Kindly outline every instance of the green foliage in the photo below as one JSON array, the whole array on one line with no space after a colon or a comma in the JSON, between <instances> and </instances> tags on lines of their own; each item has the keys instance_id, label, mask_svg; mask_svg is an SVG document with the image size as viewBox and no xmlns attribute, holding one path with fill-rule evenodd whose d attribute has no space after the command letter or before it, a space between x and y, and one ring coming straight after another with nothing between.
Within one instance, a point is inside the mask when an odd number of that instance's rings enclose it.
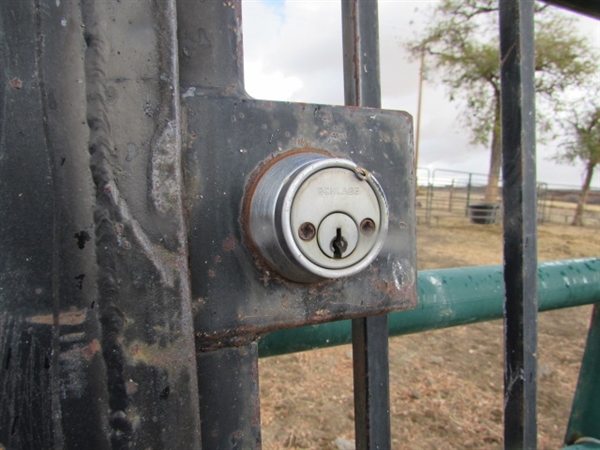
<instances>
[{"instance_id":1,"label":"green foliage","mask_svg":"<svg viewBox=\"0 0 600 450\"><path fill-rule=\"evenodd\" d=\"M498 5L496 0L443 0L433 11L429 25L419 38L406 44L415 59L424 50L428 56L427 60L441 77L441 81L448 87L450 100L461 99L464 103L462 120L472 133L472 144L488 145L493 132L499 133L500 70L498 34ZM578 86L594 71L595 67L587 41L575 32L573 19L557 12L555 8L537 5L535 17L536 29L536 90L538 97L544 97L542 112L551 115L552 109L561 107L556 104L557 94L573 86ZM538 114L538 120L544 128L550 128L551 122L542 114Z\"/></svg>"},{"instance_id":2,"label":"green foliage","mask_svg":"<svg viewBox=\"0 0 600 450\"><path fill-rule=\"evenodd\" d=\"M579 160L585 164L585 174L580 196L573 220L572 225L583 226L583 214L595 168L600 162L600 90L596 76L595 85L588 91L592 94L576 102L572 102L566 112L568 119L564 121L565 134L562 142L561 151L554 156L555 160L572 164Z\"/></svg>"},{"instance_id":3,"label":"green foliage","mask_svg":"<svg viewBox=\"0 0 600 450\"><path fill-rule=\"evenodd\" d=\"M568 126L566 128L568 138L564 140L561 147L562 151L554 157L556 160L569 163L574 163L579 160L592 168L600 164L600 102L597 96L587 100L587 110L583 113L578 114L573 111L573 118L567 122Z\"/></svg>"}]
</instances>

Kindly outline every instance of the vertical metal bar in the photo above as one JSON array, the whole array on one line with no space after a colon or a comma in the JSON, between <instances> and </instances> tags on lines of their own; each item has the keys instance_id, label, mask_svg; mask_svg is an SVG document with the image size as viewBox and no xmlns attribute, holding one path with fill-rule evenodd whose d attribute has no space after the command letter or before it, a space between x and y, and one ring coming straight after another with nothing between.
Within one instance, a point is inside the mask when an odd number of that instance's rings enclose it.
<instances>
[{"instance_id":1,"label":"vertical metal bar","mask_svg":"<svg viewBox=\"0 0 600 450\"><path fill-rule=\"evenodd\" d=\"M358 106L380 108L381 104L380 70L379 59L378 3L372 0L342 0L342 31L343 35L345 104L349 106Z\"/></svg>"},{"instance_id":2,"label":"vertical metal bar","mask_svg":"<svg viewBox=\"0 0 600 450\"><path fill-rule=\"evenodd\" d=\"M419 82L418 93L417 116L417 120L415 142L415 148L414 169L416 174L418 165L420 142L421 117L422 109L422 94L423 84L425 69L424 61L425 53L425 48L426 47L422 46L420 54L420 61Z\"/></svg>"},{"instance_id":3,"label":"vertical metal bar","mask_svg":"<svg viewBox=\"0 0 600 450\"><path fill-rule=\"evenodd\" d=\"M236 449L257 449L261 448L260 405L258 386L258 346L256 341L242 347L228 348L205 353L201 353L197 356L200 400L200 414L202 425L202 446L203 450Z\"/></svg>"},{"instance_id":4,"label":"vertical metal bar","mask_svg":"<svg viewBox=\"0 0 600 450\"><path fill-rule=\"evenodd\" d=\"M244 95L243 78L243 53L241 20L241 0L232 0L228 2L195 0L177 3L178 38L180 71L180 84L183 91L189 88L220 89L219 93L223 95Z\"/></svg>"},{"instance_id":5,"label":"vertical metal bar","mask_svg":"<svg viewBox=\"0 0 600 450\"><path fill-rule=\"evenodd\" d=\"M547 183L539 183L537 190L538 212L538 223L545 223L547 220L547 207L546 203L547 193Z\"/></svg>"},{"instance_id":6,"label":"vertical metal bar","mask_svg":"<svg viewBox=\"0 0 600 450\"><path fill-rule=\"evenodd\" d=\"M206 351L197 348L196 360L197 364L202 446L203 450L236 449L261 449L259 384L258 380L258 351L256 342L242 343L237 347ZM178 31L180 66L180 81L182 92L188 92L193 96L196 91L223 96L244 97L241 16L241 0L224 1L196 1L178 2ZM192 278L192 295L197 288L196 281ZM202 135L209 136L212 131L203 128ZM202 332L196 324L196 332Z\"/></svg>"},{"instance_id":7,"label":"vertical metal bar","mask_svg":"<svg viewBox=\"0 0 600 450\"><path fill-rule=\"evenodd\" d=\"M537 307L536 200L534 70L534 24L533 20L534 0L514 1L500 0L500 41L502 108L502 137L504 220L504 278L506 294L505 303L505 429L504 434L505 448L535 449L537 444L536 392L537 338Z\"/></svg>"},{"instance_id":8,"label":"vertical metal bar","mask_svg":"<svg viewBox=\"0 0 600 450\"><path fill-rule=\"evenodd\" d=\"M452 207L454 192L454 185L455 179L452 179L451 185L450 188L448 203L448 212L452 212Z\"/></svg>"},{"instance_id":9,"label":"vertical metal bar","mask_svg":"<svg viewBox=\"0 0 600 450\"><path fill-rule=\"evenodd\" d=\"M387 315L355 319L352 322L353 357L354 371L355 435L356 449L389 449L391 444L390 434L388 336ZM379 108L381 104L380 73L379 66L378 2L371 0L342 0L342 20L344 59L345 104L351 106L362 106Z\"/></svg>"},{"instance_id":10,"label":"vertical metal bar","mask_svg":"<svg viewBox=\"0 0 600 450\"><path fill-rule=\"evenodd\" d=\"M355 431L356 450L374 449L391 449L391 440L389 408L389 372L388 349L388 321L387 314L352 320L352 333L354 377Z\"/></svg>"},{"instance_id":11,"label":"vertical metal bar","mask_svg":"<svg viewBox=\"0 0 600 450\"><path fill-rule=\"evenodd\" d=\"M433 199L434 193L433 191L434 187L433 182L434 181L430 180L427 189L427 199L426 216L426 220L425 222L427 226L431 225L431 214L433 207Z\"/></svg>"},{"instance_id":12,"label":"vertical metal bar","mask_svg":"<svg viewBox=\"0 0 600 450\"><path fill-rule=\"evenodd\" d=\"M465 217L468 217L468 215L470 200L472 184L472 173L469 173L468 183L467 188L467 192L465 208Z\"/></svg>"}]
</instances>

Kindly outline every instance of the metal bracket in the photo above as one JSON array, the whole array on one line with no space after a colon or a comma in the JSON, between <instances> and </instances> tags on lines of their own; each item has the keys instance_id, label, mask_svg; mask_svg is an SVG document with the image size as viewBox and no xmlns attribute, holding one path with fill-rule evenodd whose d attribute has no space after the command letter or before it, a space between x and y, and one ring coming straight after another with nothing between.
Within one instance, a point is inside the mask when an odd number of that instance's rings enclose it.
<instances>
[{"instance_id":1,"label":"metal bracket","mask_svg":"<svg viewBox=\"0 0 600 450\"><path fill-rule=\"evenodd\" d=\"M189 218L190 264L197 349L206 350L241 344L273 330L414 308L416 304L416 256L414 218L414 184L412 142L412 119L407 113L364 108L315 105L253 100L244 98L203 95L202 90L183 94L183 102L187 117L187 146L184 166ZM387 195L390 214L388 237L380 254L368 268L354 276L310 284L294 283L279 276L263 262L248 244L242 211L244 199L254 171L262 164L281 155L308 149L319 151L351 160L374 173ZM201 130L212 130L205 134Z\"/></svg>"}]
</instances>

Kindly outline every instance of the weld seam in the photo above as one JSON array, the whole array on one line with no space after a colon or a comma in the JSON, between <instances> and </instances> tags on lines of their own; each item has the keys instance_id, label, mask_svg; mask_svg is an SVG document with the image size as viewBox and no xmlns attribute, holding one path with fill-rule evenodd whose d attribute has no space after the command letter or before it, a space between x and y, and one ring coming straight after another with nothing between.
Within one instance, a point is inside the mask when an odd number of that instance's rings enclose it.
<instances>
[{"instance_id":1,"label":"weld seam","mask_svg":"<svg viewBox=\"0 0 600 450\"><path fill-rule=\"evenodd\" d=\"M85 54L85 67L87 110L86 118L89 129L89 138L88 149L90 156L90 169L95 188L95 198L94 217L96 256L98 271L97 287L102 335L102 352L106 368L107 386L110 415L109 419L111 447L115 450L127 449L132 437L132 424L126 414L129 401L126 391L124 374L125 358L123 349L119 341L125 322L125 316L118 307L119 289L117 274L117 260L118 238L115 224L118 218L118 209L111 192L114 187L112 166L110 156L113 145L106 95L107 82L106 71L108 63L109 45L105 30L101 27L101 15L97 9L102 2L83 0L82 5L82 14L85 26L84 36L87 47Z\"/></svg>"}]
</instances>

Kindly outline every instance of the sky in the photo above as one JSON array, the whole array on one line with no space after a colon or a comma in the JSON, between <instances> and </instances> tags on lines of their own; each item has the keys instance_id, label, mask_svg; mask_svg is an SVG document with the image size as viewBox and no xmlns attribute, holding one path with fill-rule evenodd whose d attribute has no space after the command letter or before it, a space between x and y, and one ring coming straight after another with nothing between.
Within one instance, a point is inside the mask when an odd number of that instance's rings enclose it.
<instances>
[{"instance_id":1,"label":"sky","mask_svg":"<svg viewBox=\"0 0 600 450\"><path fill-rule=\"evenodd\" d=\"M253 97L260 99L339 105L344 103L340 0L242 0L246 91ZM434 79L432 74L423 82L419 159L418 166L423 169L418 172L420 178L436 169L438 175L454 176L445 170L486 174L489 166L489 151L487 147L470 145L470 132L459 122L460 104L449 100L445 86ZM417 113L419 74L419 61L410 62L402 45L423 27L428 9L435 7L436 0L379 0L380 62L381 66L382 108L407 111L416 119ZM554 185L566 185L581 186L583 179L583 165L560 165L550 159L556 152L557 140L537 144L537 163L538 181ZM578 16L578 28L594 47L600 48L600 21ZM600 189L600 169L597 167L592 187Z\"/></svg>"}]
</instances>

